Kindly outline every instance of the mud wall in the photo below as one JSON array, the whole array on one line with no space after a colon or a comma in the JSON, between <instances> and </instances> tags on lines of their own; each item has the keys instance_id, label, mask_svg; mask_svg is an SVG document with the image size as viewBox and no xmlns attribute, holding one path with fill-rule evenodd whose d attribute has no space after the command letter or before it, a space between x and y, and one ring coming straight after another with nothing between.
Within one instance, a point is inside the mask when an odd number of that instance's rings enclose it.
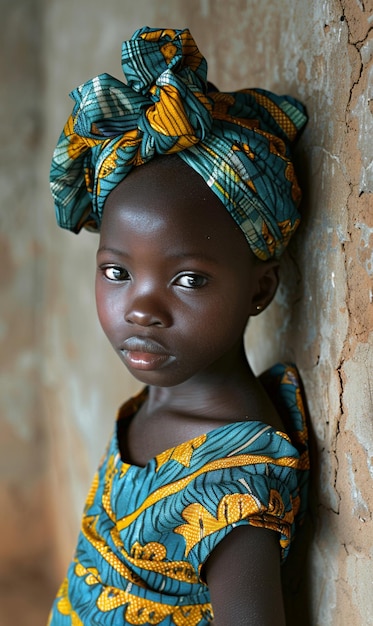
<instances>
[{"instance_id":1,"label":"mud wall","mask_svg":"<svg viewBox=\"0 0 373 626\"><path fill-rule=\"evenodd\" d=\"M93 289L96 239L87 233L77 237L56 229L48 186L50 153L72 105L66 94L80 83L105 70L121 79L120 42L141 25L189 27L209 62L210 79L224 90L256 85L301 98L307 106L310 120L298 149L300 174L305 190L302 227L283 263L281 288L271 308L250 324L246 348L257 372L279 359L295 360L303 376L311 416L314 465L311 514L302 547L308 547L308 559L295 566L290 577L291 621L295 624L366 625L373 624L372 527L372 458L373 426L370 381L372 369L373 289L372 137L373 133L373 4L356 0L274 0L270 3L234 0L151 1L107 0L104 6L96 0L26 1L11 4L2 0L0 67L2 71L1 97L6 111L2 116L0 246L1 316L0 321L1 399L1 505L0 586L4 596L2 624L43 622L49 600L72 554L84 496L112 426L117 405L137 388L116 360L96 321Z\"/></svg>"}]
</instances>

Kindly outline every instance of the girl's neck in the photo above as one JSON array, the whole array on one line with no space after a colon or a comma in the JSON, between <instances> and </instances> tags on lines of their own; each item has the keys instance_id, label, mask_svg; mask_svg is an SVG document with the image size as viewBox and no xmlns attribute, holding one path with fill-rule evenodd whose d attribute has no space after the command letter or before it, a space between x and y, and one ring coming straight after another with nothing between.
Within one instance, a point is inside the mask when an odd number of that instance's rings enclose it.
<instances>
[{"instance_id":1,"label":"girl's neck","mask_svg":"<svg viewBox=\"0 0 373 626\"><path fill-rule=\"evenodd\" d=\"M235 359L233 363L222 363L214 367L213 371L202 372L182 384L171 387L150 387L147 404L147 412L153 416L158 412L163 412L210 418L211 415L216 419L229 417L238 413L245 413L249 397L251 397L258 383L245 356L243 347L239 357Z\"/></svg>"},{"instance_id":2,"label":"girl's neck","mask_svg":"<svg viewBox=\"0 0 373 626\"><path fill-rule=\"evenodd\" d=\"M226 362L219 364L179 385L171 387L162 387L150 386L147 398L121 434L119 444L122 451L122 458L138 465L144 465L156 455L229 423L248 420L264 422L278 429L283 430L280 418L260 383L253 373L242 350L243 357L230 364Z\"/></svg>"}]
</instances>

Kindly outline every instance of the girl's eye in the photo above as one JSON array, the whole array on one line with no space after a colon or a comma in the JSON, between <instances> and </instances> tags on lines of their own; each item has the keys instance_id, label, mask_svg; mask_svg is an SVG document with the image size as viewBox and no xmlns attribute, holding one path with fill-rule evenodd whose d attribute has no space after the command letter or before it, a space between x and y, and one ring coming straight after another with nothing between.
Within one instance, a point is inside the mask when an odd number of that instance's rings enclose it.
<instances>
[{"instance_id":1,"label":"girl's eye","mask_svg":"<svg viewBox=\"0 0 373 626\"><path fill-rule=\"evenodd\" d=\"M104 277L110 281L116 282L120 282L125 281L129 279L129 275L126 269L117 266L108 266L101 268L102 273Z\"/></svg>"},{"instance_id":2,"label":"girl's eye","mask_svg":"<svg viewBox=\"0 0 373 626\"><path fill-rule=\"evenodd\" d=\"M175 282L179 286L186 288L193 289L197 289L203 287L207 283L207 279L199 274L186 274L179 276Z\"/></svg>"}]
</instances>

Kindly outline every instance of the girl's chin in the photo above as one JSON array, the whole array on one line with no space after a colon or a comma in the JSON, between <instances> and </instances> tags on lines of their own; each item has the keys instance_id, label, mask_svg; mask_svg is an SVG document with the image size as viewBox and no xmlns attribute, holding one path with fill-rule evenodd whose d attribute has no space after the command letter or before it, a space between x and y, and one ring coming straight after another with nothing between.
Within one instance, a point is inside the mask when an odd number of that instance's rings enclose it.
<instances>
[{"instance_id":1,"label":"girl's chin","mask_svg":"<svg viewBox=\"0 0 373 626\"><path fill-rule=\"evenodd\" d=\"M146 359L135 359L130 361L123 358L123 355L120 355L122 361L126 367L127 371L138 381L148 386L169 387L173 387L185 382L190 378L181 375L172 368L166 367L172 363L160 360L155 361Z\"/></svg>"}]
</instances>

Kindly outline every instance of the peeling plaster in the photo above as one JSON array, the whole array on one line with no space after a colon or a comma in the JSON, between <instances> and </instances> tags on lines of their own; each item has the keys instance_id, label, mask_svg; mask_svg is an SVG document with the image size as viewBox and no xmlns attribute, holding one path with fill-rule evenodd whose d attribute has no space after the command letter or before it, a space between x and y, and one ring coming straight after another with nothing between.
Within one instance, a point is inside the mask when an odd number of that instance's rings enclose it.
<instances>
[{"instance_id":1,"label":"peeling plaster","mask_svg":"<svg viewBox=\"0 0 373 626\"><path fill-rule=\"evenodd\" d=\"M372 471L371 462L373 458L373 384L372 376L373 368L373 332L372 332L367 343L361 343L357 346L353 357L344 364L345 385L344 386L344 402L347 412L347 417L345 426L346 430L351 430L357 439L361 447L364 461L368 466L371 473Z\"/></svg>"},{"instance_id":2,"label":"peeling plaster","mask_svg":"<svg viewBox=\"0 0 373 626\"><path fill-rule=\"evenodd\" d=\"M360 520L365 522L367 517L369 517L369 509L367 504L364 500L361 492L356 483L355 476L355 472L353 468L353 461L351 453L347 453L346 456L348 464L350 493L353 505L353 514L359 517ZM365 511L365 515L363 518L362 515Z\"/></svg>"},{"instance_id":3,"label":"peeling plaster","mask_svg":"<svg viewBox=\"0 0 373 626\"><path fill-rule=\"evenodd\" d=\"M367 86L364 92L359 95L355 106L352 111L352 115L358 119L358 126L359 130L358 141L358 146L361 153L361 158L362 162L360 179L359 192L366 192L373 193L373 150L372 146L373 128L373 116L372 111L373 93L373 65L368 72L367 81ZM370 54L371 55L372 42L369 42Z\"/></svg>"},{"instance_id":4,"label":"peeling plaster","mask_svg":"<svg viewBox=\"0 0 373 626\"><path fill-rule=\"evenodd\" d=\"M355 625L361 624L361 626L370 626L373 622L373 578L372 573L373 549L371 548L366 555L361 555L353 554L347 556L346 571L347 579L357 581L357 584L351 585L348 590L349 595L354 608L353 615Z\"/></svg>"},{"instance_id":5,"label":"peeling plaster","mask_svg":"<svg viewBox=\"0 0 373 626\"><path fill-rule=\"evenodd\" d=\"M373 277L373 228L363 223L357 223L355 226L356 229L360 230L361 236L360 245L357 251L358 257L360 262L366 271L369 277Z\"/></svg>"}]
</instances>

